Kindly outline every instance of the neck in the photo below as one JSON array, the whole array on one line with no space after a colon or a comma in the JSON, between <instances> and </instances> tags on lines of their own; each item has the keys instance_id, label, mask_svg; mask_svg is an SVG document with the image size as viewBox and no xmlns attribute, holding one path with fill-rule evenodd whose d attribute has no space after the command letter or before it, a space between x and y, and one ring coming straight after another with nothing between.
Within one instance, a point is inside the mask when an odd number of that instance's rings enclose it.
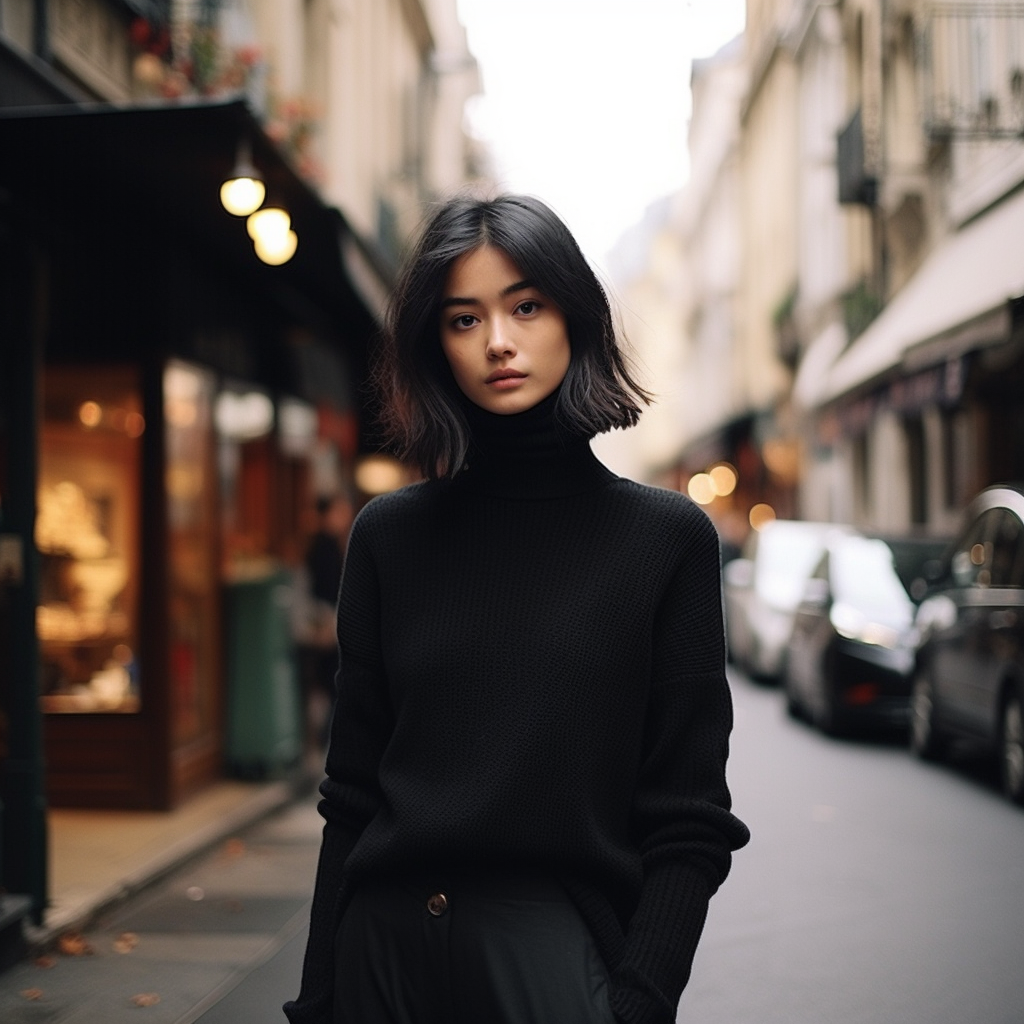
<instances>
[{"instance_id":1,"label":"neck","mask_svg":"<svg viewBox=\"0 0 1024 1024\"><path fill-rule=\"evenodd\" d=\"M463 406L472 435L472 444L467 467L456 479L464 487L496 496L527 499L567 496L597 488L616 477L596 459L585 436L574 434L558 421L556 413L558 391L536 405L518 414L500 415L488 412L466 401Z\"/></svg>"}]
</instances>

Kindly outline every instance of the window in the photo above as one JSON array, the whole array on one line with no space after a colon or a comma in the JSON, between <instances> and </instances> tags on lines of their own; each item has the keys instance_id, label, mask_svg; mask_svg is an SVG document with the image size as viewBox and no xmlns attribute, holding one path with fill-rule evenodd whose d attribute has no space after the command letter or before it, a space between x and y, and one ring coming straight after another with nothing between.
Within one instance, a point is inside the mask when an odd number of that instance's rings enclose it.
<instances>
[{"instance_id":1,"label":"window","mask_svg":"<svg viewBox=\"0 0 1024 1024\"><path fill-rule=\"evenodd\" d=\"M994 528L992 536L992 553L991 586L996 587L1019 587L1022 583L1024 548L1022 541L1024 533L1020 519L1009 509L999 509L994 517Z\"/></svg>"},{"instance_id":2,"label":"window","mask_svg":"<svg viewBox=\"0 0 1024 1024\"><path fill-rule=\"evenodd\" d=\"M1021 586L1024 572L1024 529L1019 518L1008 509L994 508L983 512L967 531L952 560L952 570L955 582L961 586L994 587Z\"/></svg>"},{"instance_id":3,"label":"window","mask_svg":"<svg viewBox=\"0 0 1024 1024\"><path fill-rule=\"evenodd\" d=\"M145 428L138 381L128 369L48 368L45 374L36 532L41 569L40 601L37 611L37 630L40 644L43 711L50 713L130 713L140 710L139 645L139 558L141 438Z\"/></svg>"}]
</instances>

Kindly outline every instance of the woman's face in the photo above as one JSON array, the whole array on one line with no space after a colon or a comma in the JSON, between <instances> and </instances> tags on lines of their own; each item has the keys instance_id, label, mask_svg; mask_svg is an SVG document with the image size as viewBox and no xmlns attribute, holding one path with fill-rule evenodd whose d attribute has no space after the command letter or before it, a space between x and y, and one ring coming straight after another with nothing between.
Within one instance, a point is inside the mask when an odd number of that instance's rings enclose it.
<instances>
[{"instance_id":1,"label":"woman's face","mask_svg":"<svg viewBox=\"0 0 1024 1024\"><path fill-rule=\"evenodd\" d=\"M571 354L565 319L561 311L520 270L502 250L486 244L456 259L449 273L442 296L440 334L442 348L461 391L474 403L489 412L505 415L526 411L554 392L565 377Z\"/></svg>"}]
</instances>

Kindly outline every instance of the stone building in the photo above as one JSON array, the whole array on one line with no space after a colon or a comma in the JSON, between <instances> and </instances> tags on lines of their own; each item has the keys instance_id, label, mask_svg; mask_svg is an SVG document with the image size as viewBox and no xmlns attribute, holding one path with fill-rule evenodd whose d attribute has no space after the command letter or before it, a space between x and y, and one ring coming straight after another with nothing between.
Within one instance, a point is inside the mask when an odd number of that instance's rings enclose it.
<instances>
[{"instance_id":1,"label":"stone building","mask_svg":"<svg viewBox=\"0 0 1024 1024\"><path fill-rule=\"evenodd\" d=\"M479 85L451 0L6 0L0 6L0 767L3 888L29 893L37 915L46 898L46 806L169 809L224 775L284 772L302 753L287 600L310 508L316 495L345 489L360 501L361 469L375 454L373 409L365 387L381 311L404 240L430 200L479 176L482 155L463 127L462 106ZM229 211L220 188L228 180L255 194L255 203Z\"/></svg>"}]
</instances>

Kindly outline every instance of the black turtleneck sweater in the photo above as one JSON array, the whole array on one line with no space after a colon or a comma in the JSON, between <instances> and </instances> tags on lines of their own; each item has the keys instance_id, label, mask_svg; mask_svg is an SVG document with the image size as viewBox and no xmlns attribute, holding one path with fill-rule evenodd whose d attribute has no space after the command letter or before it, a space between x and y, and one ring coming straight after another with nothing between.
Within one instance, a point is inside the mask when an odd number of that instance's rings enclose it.
<instances>
[{"instance_id":1,"label":"black turtleneck sweater","mask_svg":"<svg viewBox=\"0 0 1024 1024\"><path fill-rule=\"evenodd\" d=\"M430 865L538 869L560 880L592 930L610 970L612 1008L628 1024L671 1024L713 893L729 871L731 853L749 839L745 826L731 814L725 773L732 709L726 681L717 534L704 513L680 494L617 478L594 457L586 440L566 438L553 424L554 397L522 414L501 417L474 409L471 418L475 447L468 466L452 480L416 484L370 502L358 516L351 533L337 613L341 659L337 703L320 807L325 823L300 997L284 1008L292 1024L322 1024L330 1019L334 969L333 940L341 912L358 880Z\"/></svg>"}]
</instances>

